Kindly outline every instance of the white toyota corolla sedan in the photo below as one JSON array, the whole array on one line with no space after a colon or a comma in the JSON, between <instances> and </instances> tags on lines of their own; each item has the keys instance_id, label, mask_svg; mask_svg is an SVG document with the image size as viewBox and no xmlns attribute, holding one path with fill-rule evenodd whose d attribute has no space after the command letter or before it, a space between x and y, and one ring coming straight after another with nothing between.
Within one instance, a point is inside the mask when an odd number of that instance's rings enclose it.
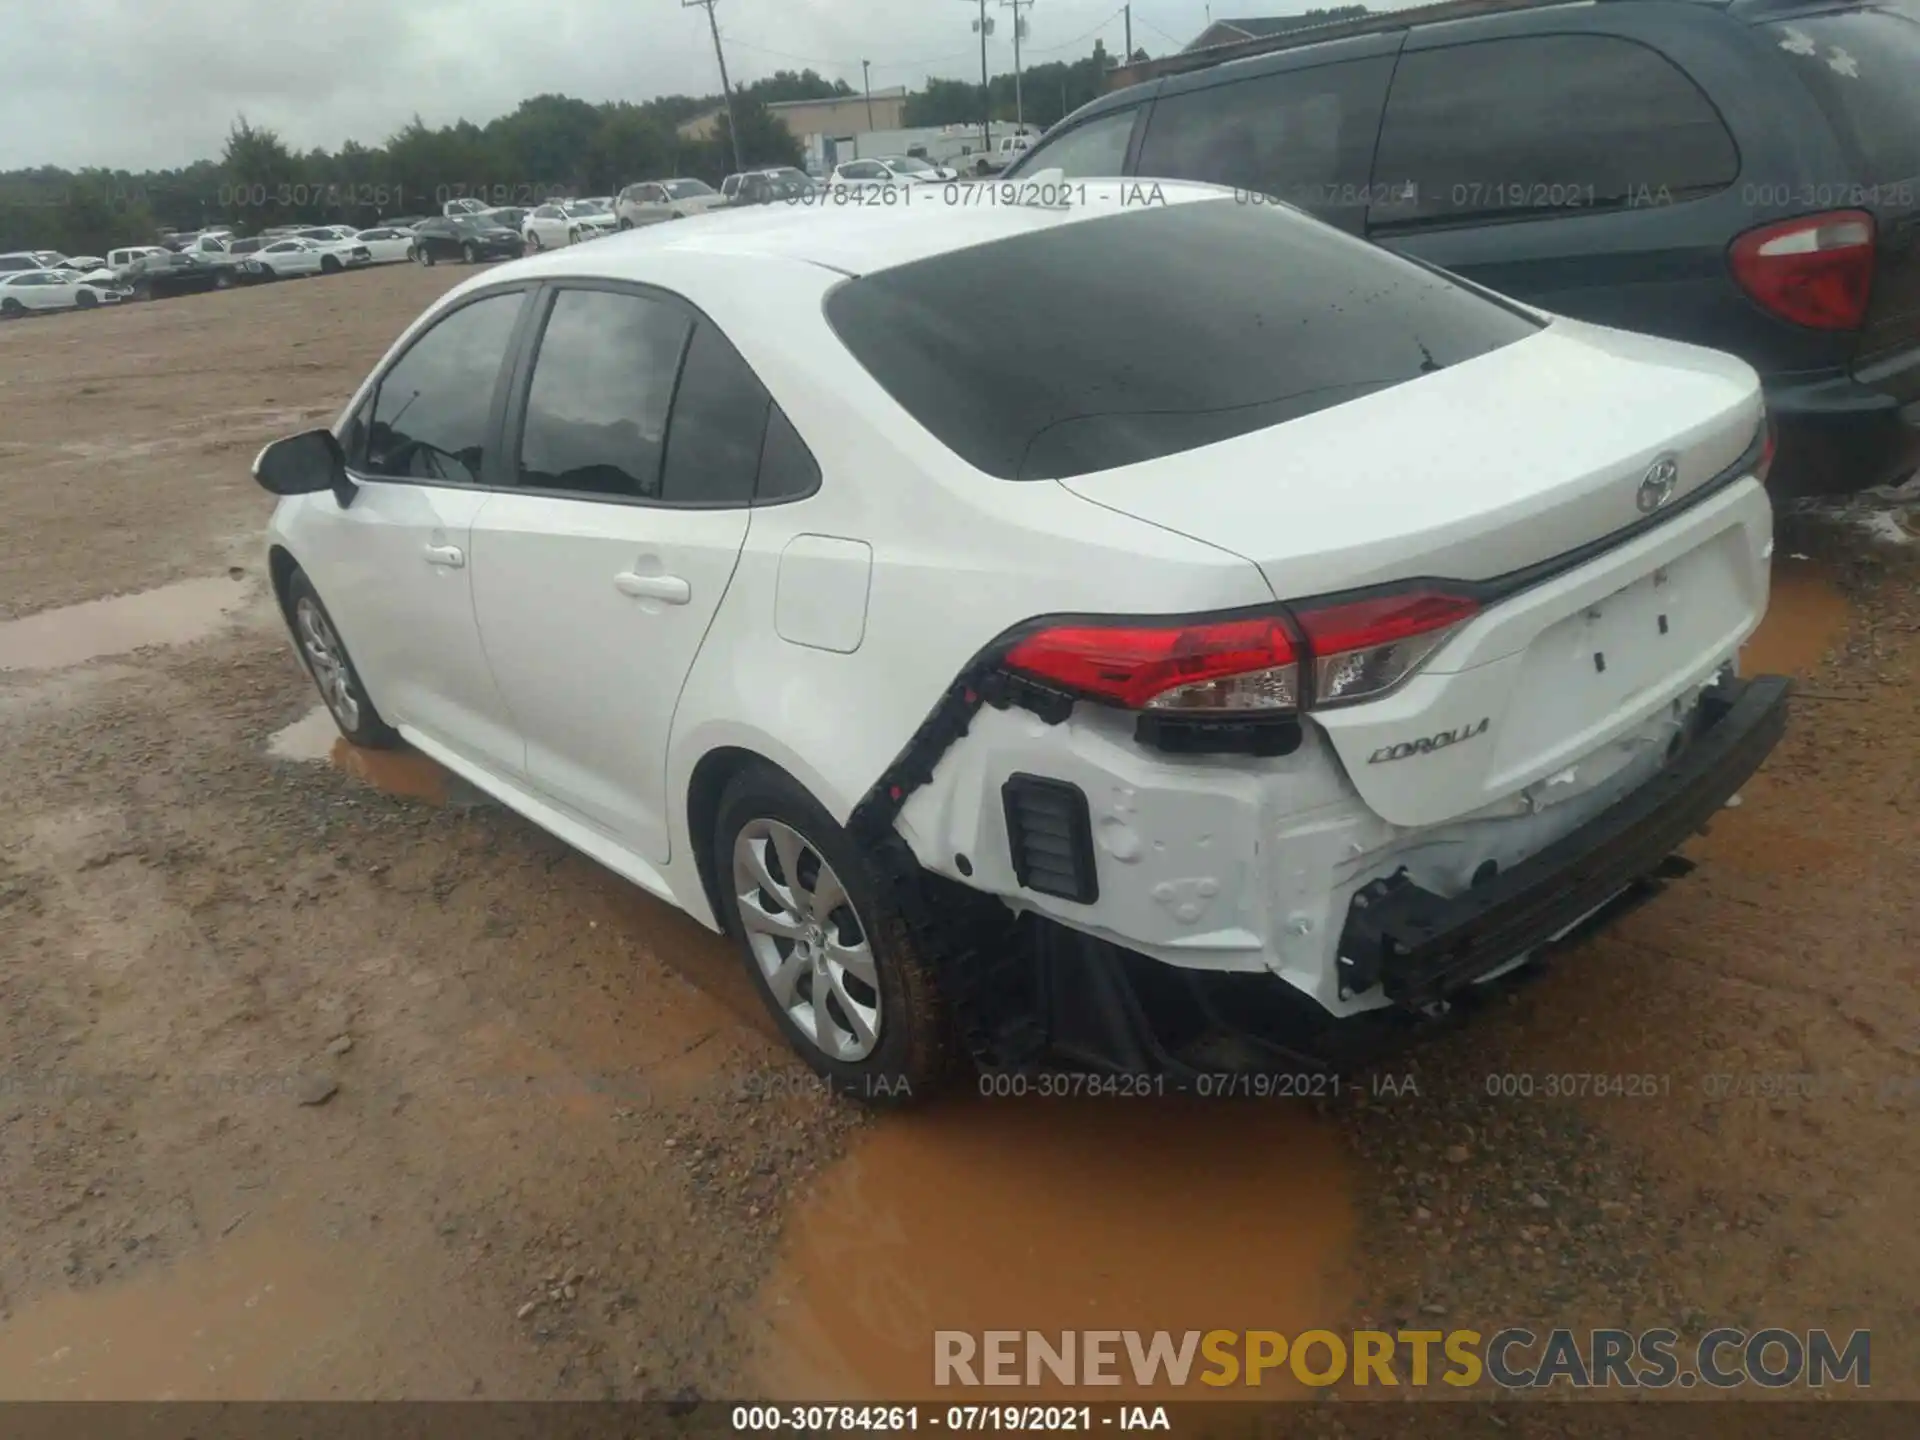
<instances>
[{"instance_id":1,"label":"white toyota corolla sedan","mask_svg":"<svg viewBox=\"0 0 1920 1440\"><path fill-rule=\"evenodd\" d=\"M330 427L269 445L254 475L281 499L270 526L270 569L297 648L346 737L369 747L405 741L646 890L733 936L790 1042L833 1084L876 1100L924 1093L959 1049L987 1066L1069 1062L1166 1088L1224 1065L1274 1071L1432 1014L1686 869L1674 850L1734 795L1783 733L1787 682L1736 673L1768 598L1770 429L1754 372L1730 356L1538 313L1277 207L1202 185L1025 187L1048 205L748 208L506 264L455 287L405 331Z\"/></svg>"}]
</instances>

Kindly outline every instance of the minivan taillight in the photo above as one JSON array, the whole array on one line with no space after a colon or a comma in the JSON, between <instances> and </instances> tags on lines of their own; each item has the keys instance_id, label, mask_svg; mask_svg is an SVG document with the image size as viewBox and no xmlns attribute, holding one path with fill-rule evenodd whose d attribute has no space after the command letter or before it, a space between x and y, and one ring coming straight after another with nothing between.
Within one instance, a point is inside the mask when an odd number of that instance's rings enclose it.
<instances>
[{"instance_id":1,"label":"minivan taillight","mask_svg":"<svg viewBox=\"0 0 1920 1440\"><path fill-rule=\"evenodd\" d=\"M1875 271L1876 231L1873 215L1861 210L1840 210L1765 225L1736 237L1729 250L1730 264L1738 283L1754 301L1775 315L1799 325L1822 330L1859 329L1866 316Z\"/></svg>"},{"instance_id":2,"label":"minivan taillight","mask_svg":"<svg viewBox=\"0 0 1920 1440\"><path fill-rule=\"evenodd\" d=\"M1415 588L1261 613L1164 625L1086 621L1044 626L1014 643L1002 663L1016 673L1078 695L1132 709L1185 718L1246 719L1378 698L1411 676L1480 605L1473 597L1436 589ZM1311 674L1311 694L1303 694L1302 676Z\"/></svg>"}]
</instances>

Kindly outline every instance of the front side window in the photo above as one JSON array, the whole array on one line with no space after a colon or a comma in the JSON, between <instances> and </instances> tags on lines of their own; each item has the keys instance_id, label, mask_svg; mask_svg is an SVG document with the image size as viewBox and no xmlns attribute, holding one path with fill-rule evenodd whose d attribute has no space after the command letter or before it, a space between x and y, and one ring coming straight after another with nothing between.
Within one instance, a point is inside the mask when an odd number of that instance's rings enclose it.
<instances>
[{"instance_id":1,"label":"front side window","mask_svg":"<svg viewBox=\"0 0 1920 1440\"><path fill-rule=\"evenodd\" d=\"M1123 176L1126 152L1137 114L1136 107L1097 117L1073 128L1023 157L1013 174L1030 175L1038 171L1060 169L1067 180Z\"/></svg>"},{"instance_id":2,"label":"front side window","mask_svg":"<svg viewBox=\"0 0 1920 1440\"><path fill-rule=\"evenodd\" d=\"M1734 142L1712 104L1687 75L1654 49L1625 39L1593 35L1559 35L1494 40L1405 55L1400 59L1382 124L1374 176L1386 200L1373 208L1375 223L1397 224L1567 217L1590 211L1672 203L1721 190L1738 177L1740 161Z\"/></svg>"},{"instance_id":3,"label":"front side window","mask_svg":"<svg viewBox=\"0 0 1920 1440\"><path fill-rule=\"evenodd\" d=\"M690 324L683 311L663 302L629 294L568 289L556 296L539 345L526 403L517 466L517 482L525 487L636 499L661 499L661 474L668 414Z\"/></svg>"},{"instance_id":4,"label":"front side window","mask_svg":"<svg viewBox=\"0 0 1920 1440\"><path fill-rule=\"evenodd\" d=\"M524 297L516 293L486 297L463 306L439 321L414 342L379 383L364 436L351 426L346 449L366 475L471 484L480 482L498 373L507 355Z\"/></svg>"}]
</instances>

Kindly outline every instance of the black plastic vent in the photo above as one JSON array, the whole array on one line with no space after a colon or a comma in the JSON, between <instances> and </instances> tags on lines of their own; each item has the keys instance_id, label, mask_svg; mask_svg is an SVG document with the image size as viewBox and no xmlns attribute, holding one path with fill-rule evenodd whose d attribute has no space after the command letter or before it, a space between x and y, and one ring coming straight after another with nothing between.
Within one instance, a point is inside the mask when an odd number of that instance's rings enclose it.
<instances>
[{"instance_id":1,"label":"black plastic vent","mask_svg":"<svg viewBox=\"0 0 1920 1440\"><path fill-rule=\"evenodd\" d=\"M1088 804L1084 793L1072 783L1026 774L1014 774L1001 787L1009 840L1011 860L1017 881L1025 889L1089 905L1099 897Z\"/></svg>"}]
</instances>

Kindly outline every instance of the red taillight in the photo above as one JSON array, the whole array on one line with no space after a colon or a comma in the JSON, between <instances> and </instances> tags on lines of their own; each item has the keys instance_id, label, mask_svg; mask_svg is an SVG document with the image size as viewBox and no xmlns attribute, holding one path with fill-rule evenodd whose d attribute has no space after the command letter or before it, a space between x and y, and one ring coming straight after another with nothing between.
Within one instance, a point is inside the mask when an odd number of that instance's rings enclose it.
<instances>
[{"instance_id":1,"label":"red taillight","mask_svg":"<svg viewBox=\"0 0 1920 1440\"><path fill-rule=\"evenodd\" d=\"M1735 277L1749 296L1773 314L1797 324L1821 330L1857 330L1865 319L1874 274L1876 235L1874 218L1866 211L1841 210L1770 224L1736 237L1729 258Z\"/></svg>"},{"instance_id":2,"label":"red taillight","mask_svg":"<svg viewBox=\"0 0 1920 1440\"><path fill-rule=\"evenodd\" d=\"M1424 589L1296 609L1299 634L1279 614L1165 626L1086 623L1046 627L1016 643L1004 658L1007 668L1073 692L1132 709L1230 716L1300 710L1302 665L1313 664L1315 705L1332 705L1378 696L1405 680L1464 621L1479 609L1477 602L1463 595Z\"/></svg>"},{"instance_id":3,"label":"red taillight","mask_svg":"<svg viewBox=\"0 0 1920 1440\"><path fill-rule=\"evenodd\" d=\"M1298 669L1294 639L1277 616L1261 616L1164 627L1138 625L1112 626L1096 624L1050 626L1018 642L1005 657L1007 667L1067 689L1132 709L1240 711L1292 710L1298 707Z\"/></svg>"},{"instance_id":4,"label":"red taillight","mask_svg":"<svg viewBox=\"0 0 1920 1440\"><path fill-rule=\"evenodd\" d=\"M1437 591L1414 591L1365 598L1295 611L1315 661L1315 704L1330 705L1379 695L1405 679L1442 644L1455 627L1479 611L1478 601L1463 595Z\"/></svg>"}]
</instances>

